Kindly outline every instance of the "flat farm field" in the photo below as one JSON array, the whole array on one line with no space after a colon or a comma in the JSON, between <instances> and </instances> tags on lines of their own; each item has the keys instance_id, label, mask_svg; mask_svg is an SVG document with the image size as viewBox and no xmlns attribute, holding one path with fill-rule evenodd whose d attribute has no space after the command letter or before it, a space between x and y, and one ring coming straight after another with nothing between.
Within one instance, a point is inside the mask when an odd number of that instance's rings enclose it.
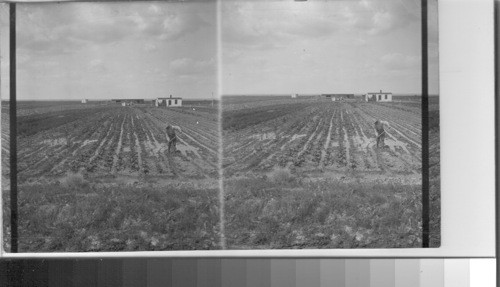
<instances>
[{"instance_id":1,"label":"flat farm field","mask_svg":"<svg viewBox=\"0 0 500 287\"><path fill-rule=\"evenodd\" d=\"M217 108L209 105L165 109L147 105L123 106L107 103L82 104L75 102L19 102L17 115L17 143L20 222L20 246L23 251L94 251L192 249L218 249L218 235L216 229L218 217L217 201L218 195L218 150L219 136ZM8 203L9 179L9 117L8 104L2 107L2 167L4 203ZM166 124L181 126L182 132L178 133L177 153L167 153ZM8 205L4 205L4 222L8 223ZM148 206L152 207L146 212L137 212ZM88 236L92 236L90 241L81 241Z\"/></svg>"},{"instance_id":2,"label":"flat farm field","mask_svg":"<svg viewBox=\"0 0 500 287\"><path fill-rule=\"evenodd\" d=\"M217 168L218 158L217 154L218 136L217 110L189 108L171 109L163 109L146 106L95 105L90 107L60 109L54 105L54 109L36 108L19 111L18 122L18 173L21 181L38 181L43 178L62 176L69 171L76 173L86 173L93 177L106 176L134 176L138 177L155 176L174 179L183 178L216 178L218 173ZM183 132L178 134L177 155L168 156L165 129L167 124L179 125ZM4 112L2 138L8 139L8 114ZM8 151L8 140L2 142L4 150Z\"/></svg>"},{"instance_id":3,"label":"flat farm field","mask_svg":"<svg viewBox=\"0 0 500 287\"><path fill-rule=\"evenodd\" d=\"M403 103L381 103L309 101L296 102L292 99L282 103L257 106L252 108L234 109L223 113L224 145L224 171L227 176L265 173L277 168L295 169L313 175L318 172L322 178L325 172L343 174L354 171L385 180L394 174L399 179L404 178L408 181L416 180L420 183L421 163L421 115L420 106ZM389 121L391 127L386 130L387 135L385 143L388 147L384 149L376 149L376 134L373 125L376 119Z\"/></svg>"},{"instance_id":4,"label":"flat farm field","mask_svg":"<svg viewBox=\"0 0 500 287\"><path fill-rule=\"evenodd\" d=\"M421 107L419 103L411 102L371 103L351 101L337 102L311 97L307 99L284 98L256 101L235 97L223 98L223 161L226 231L228 248L235 249L262 248L295 248L418 247L421 243ZM385 148L376 148L376 133L373 126L376 119L389 121L391 127L386 130Z\"/></svg>"}]
</instances>

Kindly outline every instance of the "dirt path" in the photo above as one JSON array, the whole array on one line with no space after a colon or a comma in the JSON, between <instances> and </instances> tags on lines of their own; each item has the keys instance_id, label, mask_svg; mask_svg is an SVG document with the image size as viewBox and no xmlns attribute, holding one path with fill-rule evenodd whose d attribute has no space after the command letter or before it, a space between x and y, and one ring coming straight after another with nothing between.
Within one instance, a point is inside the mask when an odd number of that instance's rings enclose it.
<instances>
[{"instance_id":1,"label":"dirt path","mask_svg":"<svg viewBox=\"0 0 500 287\"><path fill-rule=\"evenodd\" d=\"M115 174L117 170L117 164L119 159L119 155L121 151L122 147L122 141L124 130L124 124L126 120L126 116L125 116L121 124L120 131L119 140L116 147L115 152L113 159L113 162L111 170L112 175L113 174Z\"/></svg>"},{"instance_id":2,"label":"dirt path","mask_svg":"<svg viewBox=\"0 0 500 287\"><path fill-rule=\"evenodd\" d=\"M308 139L301 150L300 151L297 156L299 157L304 153L307 151L308 147L309 144L316 135L316 133L321 123L322 119L319 119L317 123L313 132L309 137Z\"/></svg>"},{"instance_id":3,"label":"dirt path","mask_svg":"<svg viewBox=\"0 0 500 287\"><path fill-rule=\"evenodd\" d=\"M343 130L344 138L344 144L346 155L346 164L349 165L350 161L351 163L350 150L350 145L345 127L343 127L342 130Z\"/></svg>"},{"instance_id":4,"label":"dirt path","mask_svg":"<svg viewBox=\"0 0 500 287\"><path fill-rule=\"evenodd\" d=\"M139 173L143 173L143 163L141 153L141 148L138 136L137 135L136 130L137 128L134 121L134 120L133 116L132 119L133 133L135 140L135 151L137 155L138 160L139 172Z\"/></svg>"},{"instance_id":5,"label":"dirt path","mask_svg":"<svg viewBox=\"0 0 500 287\"><path fill-rule=\"evenodd\" d=\"M97 156L98 156L101 149L106 143L108 140L112 140L110 139L108 139L109 134L111 133L113 124L111 123L110 123L107 130L105 135L103 139L104 140L101 140L96 149L93 155L89 160L89 162L90 162L94 161Z\"/></svg>"},{"instance_id":6,"label":"dirt path","mask_svg":"<svg viewBox=\"0 0 500 287\"><path fill-rule=\"evenodd\" d=\"M328 149L330 145L331 137L332 132L333 122L334 115L332 114L330 121L327 137L323 148L319 165L323 167L325 166L324 162L326 155Z\"/></svg>"},{"instance_id":7,"label":"dirt path","mask_svg":"<svg viewBox=\"0 0 500 287\"><path fill-rule=\"evenodd\" d=\"M173 155L172 155L167 152L167 156L166 156L168 164L169 167L174 177L179 177L180 175L176 165L173 158Z\"/></svg>"},{"instance_id":8,"label":"dirt path","mask_svg":"<svg viewBox=\"0 0 500 287\"><path fill-rule=\"evenodd\" d=\"M393 126L392 129L393 130L397 133L403 138L407 140L407 141L411 143L420 149L422 148L421 144L418 143L412 140L405 135L401 132L395 128Z\"/></svg>"}]
</instances>

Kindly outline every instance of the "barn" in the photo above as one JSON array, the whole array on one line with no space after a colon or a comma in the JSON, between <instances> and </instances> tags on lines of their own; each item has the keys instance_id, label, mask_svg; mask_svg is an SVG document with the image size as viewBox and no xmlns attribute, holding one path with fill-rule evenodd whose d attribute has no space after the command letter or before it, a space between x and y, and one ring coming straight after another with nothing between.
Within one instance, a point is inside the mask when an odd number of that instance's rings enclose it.
<instances>
[{"instance_id":1,"label":"barn","mask_svg":"<svg viewBox=\"0 0 500 287\"><path fill-rule=\"evenodd\" d=\"M392 100L392 93L388 92L382 92L382 90L379 91L381 92L368 93L364 95L363 96L363 100L366 101L385 102L391 102Z\"/></svg>"},{"instance_id":2,"label":"barn","mask_svg":"<svg viewBox=\"0 0 500 287\"><path fill-rule=\"evenodd\" d=\"M182 106L182 98L180 97L172 97L172 95L169 96L171 97L161 97L157 98L155 102L155 106L160 107L178 107Z\"/></svg>"}]
</instances>

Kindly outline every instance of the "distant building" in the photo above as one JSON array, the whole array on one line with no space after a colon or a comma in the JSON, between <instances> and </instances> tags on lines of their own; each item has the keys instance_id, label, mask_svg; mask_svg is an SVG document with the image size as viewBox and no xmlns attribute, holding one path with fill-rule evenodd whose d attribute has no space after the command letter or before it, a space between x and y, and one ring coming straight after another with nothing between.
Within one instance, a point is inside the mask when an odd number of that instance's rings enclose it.
<instances>
[{"instance_id":1,"label":"distant building","mask_svg":"<svg viewBox=\"0 0 500 287\"><path fill-rule=\"evenodd\" d=\"M381 92L368 93L364 95L363 96L363 100L366 101L385 102L391 102L392 100L392 93L388 92L382 92L382 90L379 91Z\"/></svg>"},{"instance_id":2,"label":"distant building","mask_svg":"<svg viewBox=\"0 0 500 287\"><path fill-rule=\"evenodd\" d=\"M125 103L132 104L130 103L139 104L144 104L145 102L145 100L143 99L112 99L111 101L115 103Z\"/></svg>"},{"instance_id":3,"label":"distant building","mask_svg":"<svg viewBox=\"0 0 500 287\"><path fill-rule=\"evenodd\" d=\"M81 103L85 104L89 101L87 99L83 99L82 98Z\"/></svg>"},{"instance_id":4,"label":"distant building","mask_svg":"<svg viewBox=\"0 0 500 287\"><path fill-rule=\"evenodd\" d=\"M182 106L182 98L180 97L172 97L172 95L169 96L171 97L160 97L156 99L155 106L158 107L178 107Z\"/></svg>"},{"instance_id":5,"label":"distant building","mask_svg":"<svg viewBox=\"0 0 500 287\"><path fill-rule=\"evenodd\" d=\"M332 101L336 101L349 100L354 99L354 94L322 94L322 96L328 98L332 99Z\"/></svg>"},{"instance_id":6,"label":"distant building","mask_svg":"<svg viewBox=\"0 0 500 287\"><path fill-rule=\"evenodd\" d=\"M297 98L298 96L298 94L293 94L292 93L291 98Z\"/></svg>"}]
</instances>

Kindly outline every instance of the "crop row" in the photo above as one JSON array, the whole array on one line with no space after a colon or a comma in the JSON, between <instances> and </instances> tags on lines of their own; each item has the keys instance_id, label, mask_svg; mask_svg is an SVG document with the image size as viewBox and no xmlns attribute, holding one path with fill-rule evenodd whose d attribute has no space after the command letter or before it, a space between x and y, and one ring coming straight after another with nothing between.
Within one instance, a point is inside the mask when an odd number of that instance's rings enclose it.
<instances>
[{"instance_id":1,"label":"crop row","mask_svg":"<svg viewBox=\"0 0 500 287\"><path fill-rule=\"evenodd\" d=\"M417 119L411 114L405 118L403 109L392 110L385 106L379 107L375 104L325 103L319 105L314 103L305 107L294 115L287 115L268 122L260 123L241 130L226 132L224 136L224 162L225 172L231 175L243 172L250 172L269 171L278 166L300 168L306 170L330 169L335 170L383 170L387 169L397 172L404 172L417 171L419 166L419 152L417 144L421 141L420 134L416 131ZM389 120L394 130L388 129L386 142L391 147L380 150L375 148L376 135L373 125L375 118ZM276 128L276 123L283 124ZM273 136L269 137L270 132Z\"/></svg>"},{"instance_id":2,"label":"crop row","mask_svg":"<svg viewBox=\"0 0 500 287\"><path fill-rule=\"evenodd\" d=\"M113 107L105 110L99 109L95 114L86 116L52 127L46 127L39 131L29 131L18 139L19 170L22 180L33 177L54 176L62 175L68 171L93 173L97 175L116 174L152 174L172 176L182 176L182 170L191 176L205 177L217 174L217 131L207 131L207 127L213 128L213 124L198 125L191 114L184 114L184 118L178 117L176 122L170 121L171 123L181 125L183 132L178 135L179 139L178 146L188 145L185 152L170 156L166 154L167 150L167 145L164 128L165 121L159 120L155 114L131 107ZM186 124L182 121L190 116ZM43 118L39 113L36 117Z\"/></svg>"}]
</instances>

